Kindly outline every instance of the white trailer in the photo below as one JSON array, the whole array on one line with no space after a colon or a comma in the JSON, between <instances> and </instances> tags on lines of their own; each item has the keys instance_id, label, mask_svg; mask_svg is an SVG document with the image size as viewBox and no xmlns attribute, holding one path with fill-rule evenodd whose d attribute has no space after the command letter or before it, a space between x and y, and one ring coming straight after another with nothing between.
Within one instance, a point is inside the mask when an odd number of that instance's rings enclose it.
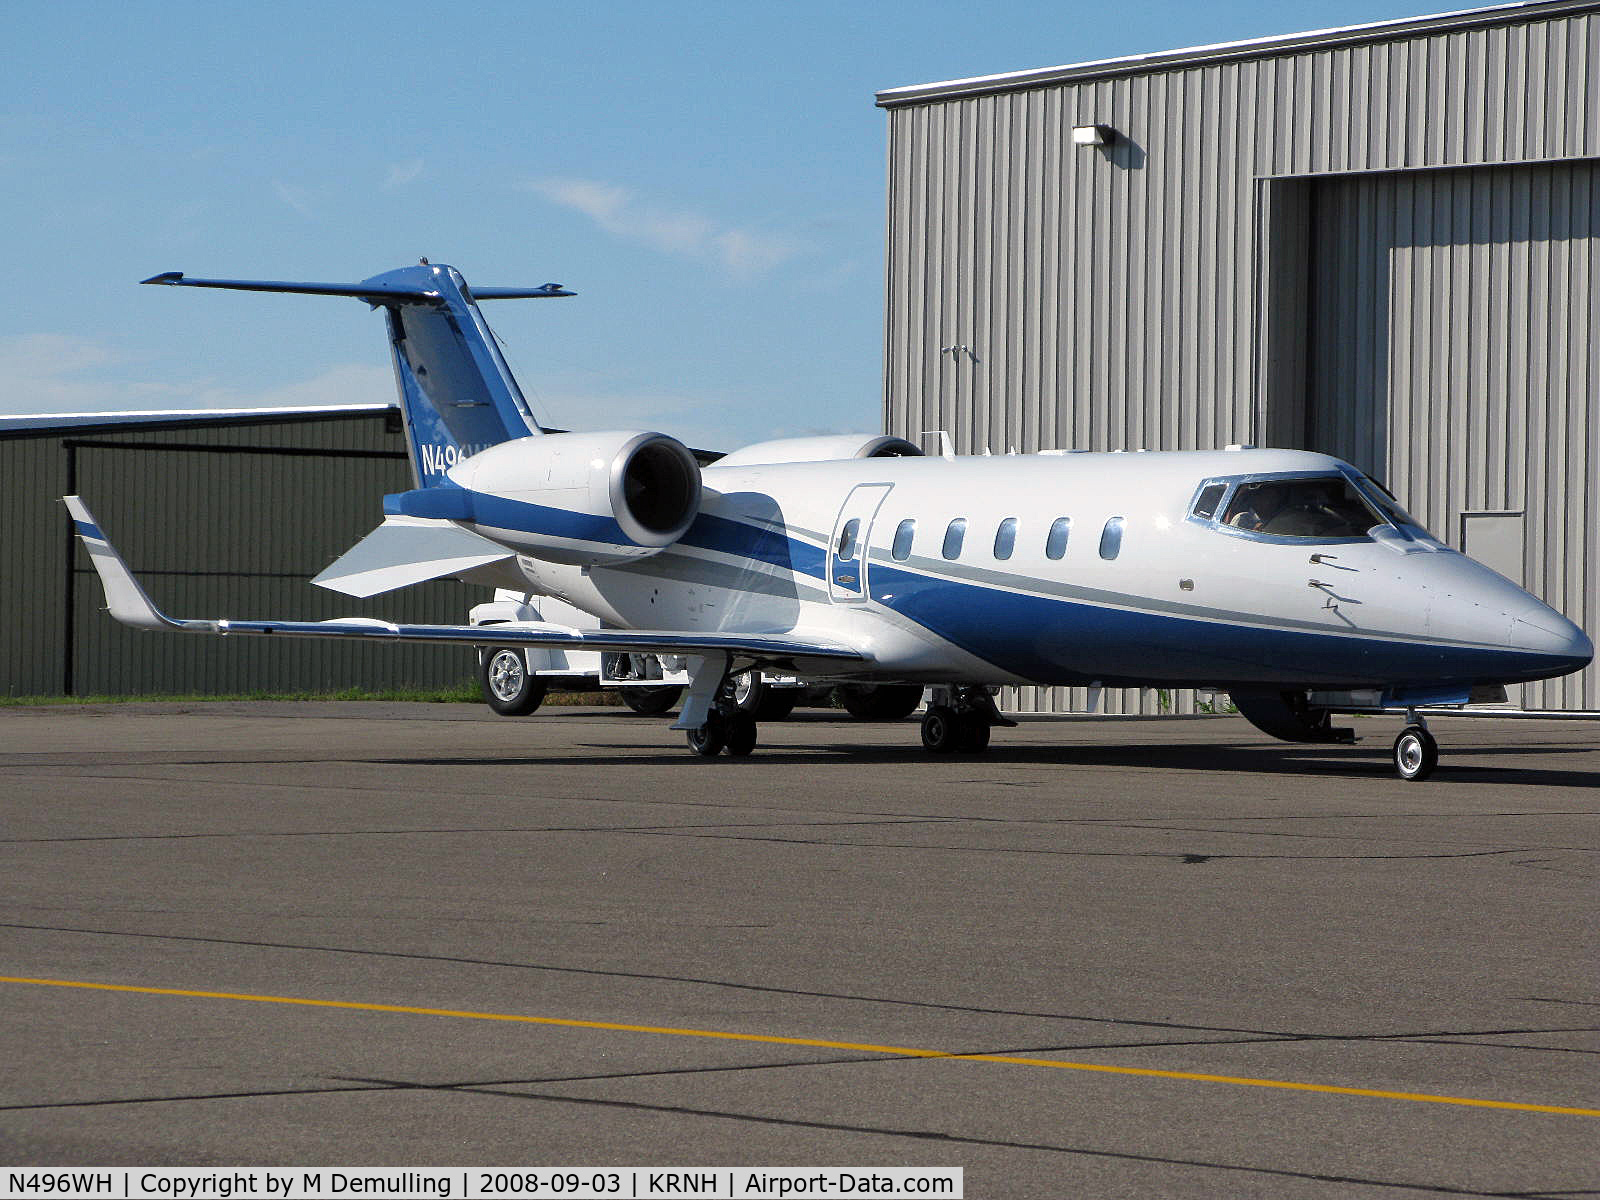
<instances>
[{"instance_id":1,"label":"white trailer","mask_svg":"<svg viewBox=\"0 0 1600 1200\"><path fill-rule=\"evenodd\" d=\"M514 647L478 651L478 676L486 702L499 715L518 716L534 713L552 686L574 689L615 688L629 708L644 715L665 715L675 708L688 681L683 660L654 655ZM475 626L524 626L555 625L578 630L598 630L599 620L559 599L539 594L498 589L493 600L473 607L468 621ZM741 707L763 720L783 719L804 696L808 686L798 678L750 671L736 678L734 696Z\"/></svg>"}]
</instances>

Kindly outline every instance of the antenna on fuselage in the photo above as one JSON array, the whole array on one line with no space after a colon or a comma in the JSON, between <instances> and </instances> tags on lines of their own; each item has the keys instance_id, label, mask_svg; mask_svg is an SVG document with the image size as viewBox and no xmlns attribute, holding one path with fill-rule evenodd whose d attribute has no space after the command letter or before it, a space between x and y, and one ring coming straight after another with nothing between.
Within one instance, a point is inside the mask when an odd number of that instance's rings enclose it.
<instances>
[{"instance_id":1,"label":"antenna on fuselage","mask_svg":"<svg viewBox=\"0 0 1600 1200\"><path fill-rule=\"evenodd\" d=\"M923 430L921 436L926 437L937 435L940 440L940 455L945 459L953 459L956 455L952 439L946 430Z\"/></svg>"}]
</instances>

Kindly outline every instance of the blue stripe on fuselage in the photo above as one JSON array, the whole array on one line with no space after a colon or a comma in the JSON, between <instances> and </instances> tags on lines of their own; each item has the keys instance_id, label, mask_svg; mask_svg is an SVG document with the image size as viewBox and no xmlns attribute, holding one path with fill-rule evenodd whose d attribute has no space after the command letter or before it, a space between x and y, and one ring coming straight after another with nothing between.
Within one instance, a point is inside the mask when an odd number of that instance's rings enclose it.
<instances>
[{"instance_id":1,"label":"blue stripe on fuselage","mask_svg":"<svg viewBox=\"0 0 1600 1200\"><path fill-rule=\"evenodd\" d=\"M825 571L825 554L822 549L769 526L754 526L737 520L700 513L681 540L682 544L759 562L821 580Z\"/></svg>"},{"instance_id":2,"label":"blue stripe on fuselage","mask_svg":"<svg viewBox=\"0 0 1600 1200\"><path fill-rule=\"evenodd\" d=\"M1552 657L1527 653L1246 625L1016 593L947 578L922 575L874 562L869 576L874 600L966 651L1014 675L1044 684L1103 682L1109 684L1222 684L1233 682L1374 686L1426 681L1431 684L1540 678L1574 668Z\"/></svg>"},{"instance_id":3,"label":"blue stripe on fuselage","mask_svg":"<svg viewBox=\"0 0 1600 1200\"><path fill-rule=\"evenodd\" d=\"M1049 685L1097 681L1112 684L1222 684L1233 682L1375 686L1513 681L1549 677L1584 665L1526 652L1246 625L1006 591L969 581L905 571L875 559L869 573L872 600L1008 674ZM826 550L774 527L700 513L680 543L819 580L825 579ZM477 522L588 541L632 545L615 520L473 493Z\"/></svg>"}]
</instances>

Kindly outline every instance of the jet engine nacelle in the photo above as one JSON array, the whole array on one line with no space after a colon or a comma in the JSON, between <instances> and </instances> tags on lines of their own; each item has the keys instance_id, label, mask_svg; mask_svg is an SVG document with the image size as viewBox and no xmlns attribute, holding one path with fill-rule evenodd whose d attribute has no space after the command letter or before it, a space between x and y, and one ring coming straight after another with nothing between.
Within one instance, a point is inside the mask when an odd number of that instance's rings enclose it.
<instances>
[{"instance_id":1,"label":"jet engine nacelle","mask_svg":"<svg viewBox=\"0 0 1600 1200\"><path fill-rule=\"evenodd\" d=\"M924 453L918 446L902 438L879 434L844 434L770 440L737 449L716 461L715 466L745 466L887 457L920 456Z\"/></svg>"},{"instance_id":2,"label":"jet engine nacelle","mask_svg":"<svg viewBox=\"0 0 1600 1200\"><path fill-rule=\"evenodd\" d=\"M658 432L549 433L498 444L467 458L449 471L449 478L470 494L470 512L463 524L499 542L544 560L579 565L618 563L649 557L678 541L698 514L701 498L701 469L692 452L678 440Z\"/></svg>"}]
</instances>

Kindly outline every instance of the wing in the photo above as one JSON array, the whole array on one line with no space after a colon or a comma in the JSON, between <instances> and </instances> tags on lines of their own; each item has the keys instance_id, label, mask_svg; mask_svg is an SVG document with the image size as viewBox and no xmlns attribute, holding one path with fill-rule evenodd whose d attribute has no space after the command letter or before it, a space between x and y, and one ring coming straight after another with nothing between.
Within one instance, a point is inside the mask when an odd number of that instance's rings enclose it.
<instances>
[{"instance_id":1,"label":"wing","mask_svg":"<svg viewBox=\"0 0 1600 1200\"><path fill-rule=\"evenodd\" d=\"M315 622L169 618L155 606L97 524L81 497L64 497L79 536L101 578L110 612L117 620L139 629L229 635L262 635L489 646L502 645L706 656L719 654L748 665L771 665L796 674L826 674L845 665L869 663L871 656L853 647L794 634L736 633L684 633L669 631L600 630L586 631L555 625L509 628L497 626L395 624L369 618L352 618Z\"/></svg>"}]
</instances>

